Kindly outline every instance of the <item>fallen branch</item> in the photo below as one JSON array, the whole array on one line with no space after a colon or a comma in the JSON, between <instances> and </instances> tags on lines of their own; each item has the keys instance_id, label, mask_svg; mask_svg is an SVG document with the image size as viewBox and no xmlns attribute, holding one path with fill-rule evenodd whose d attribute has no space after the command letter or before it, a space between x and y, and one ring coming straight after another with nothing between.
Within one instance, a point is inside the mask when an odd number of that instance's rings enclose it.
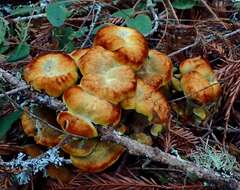
<instances>
[{"instance_id":1,"label":"fallen branch","mask_svg":"<svg viewBox=\"0 0 240 190\"><path fill-rule=\"evenodd\" d=\"M12 95L18 93L20 91L25 90L31 87L28 85L24 85L26 86L19 87L9 91L4 94L0 94L0 98L2 98L6 95Z\"/></svg>"},{"instance_id":2,"label":"fallen branch","mask_svg":"<svg viewBox=\"0 0 240 190\"><path fill-rule=\"evenodd\" d=\"M37 172L46 170L47 166L52 164L56 166L61 166L64 164L71 164L71 160L68 160L63 157L62 158L59 154L59 146L57 146L50 149L37 157L25 160L26 156L28 156L23 153L19 153L16 159L12 159L14 160L7 162L3 161L0 157L0 168L4 171L8 173L14 173L17 180L20 185L28 183L30 180L31 175L34 174L39 173Z\"/></svg>"},{"instance_id":3,"label":"fallen branch","mask_svg":"<svg viewBox=\"0 0 240 190\"><path fill-rule=\"evenodd\" d=\"M217 172L196 166L194 163L178 158L162 151L159 148L146 145L140 143L136 141L125 136L121 136L119 133L114 130L111 130L108 128L99 127L99 131L100 131L102 135L101 139L105 141L111 141L115 142L124 146L128 149L129 153L133 155L143 156L143 155L152 160L155 161L161 162L161 163L169 165L169 166L178 168L188 173L196 174L199 178L207 180L212 182L218 186L219 187L227 187L228 190L232 189L236 190L240 188L240 182L239 182L231 177L227 178L220 176Z\"/></svg>"},{"instance_id":4,"label":"fallen branch","mask_svg":"<svg viewBox=\"0 0 240 190\"><path fill-rule=\"evenodd\" d=\"M46 106L55 110L62 110L66 107L62 104L63 103L55 98L51 97L50 97L44 94L45 95L40 94L35 92L34 94L32 91L31 95L31 99L32 99L38 103L41 104L46 105ZM17 78L8 72L0 68L0 76L1 76L9 83L14 86L15 86L15 89L12 90L3 94L1 94L0 95L0 99L2 95L4 95L3 96L12 94L13 92L16 93L20 91L16 89L21 89L25 87L26 87L26 89L30 87L25 81Z\"/></svg>"}]
</instances>

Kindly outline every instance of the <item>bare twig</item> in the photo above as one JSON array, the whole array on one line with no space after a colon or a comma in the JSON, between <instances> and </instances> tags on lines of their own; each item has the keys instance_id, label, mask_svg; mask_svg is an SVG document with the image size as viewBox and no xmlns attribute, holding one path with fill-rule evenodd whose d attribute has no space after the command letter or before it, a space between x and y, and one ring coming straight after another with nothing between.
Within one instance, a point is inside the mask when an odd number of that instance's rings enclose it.
<instances>
[{"instance_id":1,"label":"bare twig","mask_svg":"<svg viewBox=\"0 0 240 190\"><path fill-rule=\"evenodd\" d=\"M20 91L30 88L30 86L28 85L24 85L26 86L19 87L9 91L4 94L0 94L0 98L4 97L6 95L11 95L19 92Z\"/></svg>"},{"instance_id":2,"label":"bare twig","mask_svg":"<svg viewBox=\"0 0 240 190\"><path fill-rule=\"evenodd\" d=\"M175 19L177 23L178 24L179 24L179 20L175 11L172 5L170 0L164 0L162 1L166 4L167 8L169 8L170 11Z\"/></svg>"},{"instance_id":3,"label":"bare twig","mask_svg":"<svg viewBox=\"0 0 240 190\"><path fill-rule=\"evenodd\" d=\"M194 43L184 47L180 49L169 54L168 55L168 56L172 57L182 52L195 46L200 42L200 38L197 38ZM225 38L227 38L232 36L238 33L240 33L240 29L237 29L237 30L230 32L222 36ZM217 38L212 38L205 41L207 42L205 44L209 43L215 40Z\"/></svg>"},{"instance_id":4,"label":"bare twig","mask_svg":"<svg viewBox=\"0 0 240 190\"><path fill-rule=\"evenodd\" d=\"M154 20L153 19L154 25L154 26L151 31L147 34L143 35L146 36L144 37L152 35L153 33L157 31L159 24L159 19L157 14L154 8L153 4L150 4L148 7L152 15Z\"/></svg>"},{"instance_id":5,"label":"bare twig","mask_svg":"<svg viewBox=\"0 0 240 190\"><path fill-rule=\"evenodd\" d=\"M33 19L37 19L46 17L46 13L42 13L40 14L34 15L22 17L18 17L13 19L14 22L26 21L27 20Z\"/></svg>"},{"instance_id":6,"label":"bare twig","mask_svg":"<svg viewBox=\"0 0 240 190\"><path fill-rule=\"evenodd\" d=\"M222 23L222 21L211 8L205 0L200 0L203 4L213 16L213 17L223 25L226 30L227 28L227 27L223 21Z\"/></svg>"},{"instance_id":7,"label":"bare twig","mask_svg":"<svg viewBox=\"0 0 240 190\"><path fill-rule=\"evenodd\" d=\"M99 17L102 7L102 5L101 5L97 3L97 4L94 5L96 9L96 13L94 18L90 26L89 32L88 33L86 37L84 42L82 43L81 48L83 48L87 42L90 38L90 37L92 34L94 28Z\"/></svg>"}]
</instances>

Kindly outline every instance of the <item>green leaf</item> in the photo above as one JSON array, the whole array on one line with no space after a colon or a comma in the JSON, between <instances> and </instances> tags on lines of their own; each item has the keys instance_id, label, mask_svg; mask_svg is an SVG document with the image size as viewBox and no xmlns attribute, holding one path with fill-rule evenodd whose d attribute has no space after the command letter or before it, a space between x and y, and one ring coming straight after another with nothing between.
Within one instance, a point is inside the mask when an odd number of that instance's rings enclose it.
<instances>
[{"instance_id":1,"label":"green leaf","mask_svg":"<svg viewBox=\"0 0 240 190\"><path fill-rule=\"evenodd\" d=\"M51 3L53 4L49 4L49 7L48 5L46 12L47 14L47 18L49 21L53 26L58 27L64 24L65 19L67 18L68 14L65 8L59 4L55 3Z\"/></svg>"},{"instance_id":2,"label":"green leaf","mask_svg":"<svg viewBox=\"0 0 240 190\"><path fill-rule=\"evenodd\" d=\"M134 14L134 9L130 8L131 9L122 9L112 14L113 17L120 17L124 19L128 19L130 17Z\"/></svg>"},{"instance_id":3,"label":"green leaf","mask_svg":"<svg viewBox=\"0 0 240 190\"><path fill-rule=\"evenodd\" d=\"M88 28L86 27L82 27L81 29L75 32L74 31L73 38L79 38L85 35L86 33L87 31L88 33Z\"/></svg>"},{"instance_id":4,"label":"green leaf","mask_svg":"<svg viewBox=\"0 0 240 190\"><path fill-rule=\"evenodd\" d=\"M4 20L0 18L0 32L1 30L0 35L0 44L4 42L5 40L5 36L7 32L7 26L5 21L4 23Z\"/></svg>"},{"instance_id":5,"label":"green leaf","mask_svg":"<svg viewBox=\"0 0 240 190\"><path fill-rule=\"evenodd\" d=\"M198 0L175 0L172 4L174 8L182 10L189 9L193 8L197 3Z\"/></svg>"},{"instance_id":6,"label":"green leaf","mask_svg":"<svg viewBox=\"0 0 240 190\"><path fill-rule=\"evenodd\" d=\"M1 44L0 45L0 54L4 54L9 48L9 45L7 41L5 41Z\"/></svg>"},{"instance_id":7,"label":"green leaf","mask_svg":"<svg viewBox=\"0 0 240 190\"><path fill-rule=\"evenodd\" d=\"M21 43L20 43L10 55L7 59L7 61L12 62L20 60L28 56L30 52L30 46L25 42Z\"/></svg>"},{"instance_id":8,"label":"green leaf","mask_svg":"<svg viewBox=\"0 0 240 190\"><path fill-rule=\"evenodd\" d=\"M18 111L13 112L4 117L0 118L0 140L2 140L8 131L11 127L14 122L21 116L22 112L23 111L18 110Z\"/></svg>"},{"instance_id":9,"label":"green leaf","mask_svg":"<svg viewBox=\"0 0 240 190\"><path fill-rule=\"evenodd\" d=\"M59 48L62 49L63 49L68 42L73 40L74 39L74 35L75 31L74 32L73 28L69 27L57 27L59 28L54 28L53 33L54 37L58 40L59 44Z\"/></svg>"},{"instance_id":10,"label":"green leaf","mask_svg":"<svg viewBox=\"0 0 240 190\"><path fill-rule=\"evenodd\" d=\"M63 50L68 53L72 52L74 49L75 48L73 43L74 42L70 41L66 44L65 45Z\"/></svg>"},{"instance_id":11,"label":"green leaf","mask_svg":"<svg viewBox=\"0 0 240 190\"><path fill-rule=\"evenodd\" d=\"M38 13L40 12L41 8L38 6L34 6L34 7L27 5L23 5L25 6L18 7L11 12L11 16L20 16L33 14L31 13L34 11Z\"/></svg>"},{"instance_id":12,"label":"green leaf","mask_svg":"<svg viewBox=\"0 0 240 190\"><path fill-rule=\"evenodd\" d=\"M140 14L142 15L139 15L134 18L129 19L126 24L128 25L126 26L133 28L137 30L143 34L148 34L152 29L152 23L150 17L146 15Z\"/></svg>"}]
</instances>

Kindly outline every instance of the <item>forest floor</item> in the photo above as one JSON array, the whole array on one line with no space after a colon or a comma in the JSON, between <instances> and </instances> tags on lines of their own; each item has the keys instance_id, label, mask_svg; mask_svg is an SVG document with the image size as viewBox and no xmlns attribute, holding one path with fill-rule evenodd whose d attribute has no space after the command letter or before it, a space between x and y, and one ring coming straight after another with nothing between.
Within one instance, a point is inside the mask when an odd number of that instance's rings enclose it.
<instances>
[{"instance_id":1,"label":"forest floor","mask_svg":"<svg viewBox=\"0 0 240 190\"><path fill-rule=\"evenodd\" d=\"M128 1L124 0L63 0L17 1L0 1L0 156L0 189L168 189L186 189L190 190L211 189L240 189L240 1L234 0L139 0ZM214 102L202 106L197 105L171 82L160 90L166 95L171 109L170 123L157 135L149 128L143 128L147 122L138 114L133 111L122 111L123 123L129 126L129 134L121 136L115 133L113 129L109 131L100 127L101 140L110 140L125 146L127 150L114 165L100 173L93 174L83 173L71 165L66 165L59 167L52 166L60 160L49 161L45 164L48 154L58 155L53 148L35 145L27 150L27 145L36 143L33 138L26 136L22 128L21 117L24 110L34 104L44 105L56 111L65 109L61 98L48 97L44 92L37 92L23 80L23 70L30 61L38 55L47 52L62 52L69 53L76 49L92 47L96 32L101 28L109 24L132 27L141 32L144 36L150 49L155 49L166 54L173 62L173 76L179 83L179 64L186 59L200 56L209 62L222 89L220 97ZM132 140L131 131L135 131L138 127L152 140L151 147ZM21 152L34 155L37 150L43 152L34 159L21 158ZM60 151L59 155L69 158ZM194 113L195 108L201 108Z\"/></svg>"}]
</instances>

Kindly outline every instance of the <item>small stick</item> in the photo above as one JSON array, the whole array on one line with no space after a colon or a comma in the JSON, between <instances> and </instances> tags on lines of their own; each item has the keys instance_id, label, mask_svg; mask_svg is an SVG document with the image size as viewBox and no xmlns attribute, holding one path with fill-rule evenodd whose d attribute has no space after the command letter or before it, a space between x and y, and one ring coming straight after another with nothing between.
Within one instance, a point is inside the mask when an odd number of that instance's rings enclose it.
<instances>
[{"instance_id":1,"label":"small stick","mask_svg":"<svg viewBox=\"0 0 240 190\"><path fill-rule=\"evenodd\" d=\"M30 88L30 86L28 85L24 85L26 86L22 86L9 91L4 94L0 94L0 98L2 98L7 95L11 95L19 92L20 91Z\"/></svg>"}]
</instances>

